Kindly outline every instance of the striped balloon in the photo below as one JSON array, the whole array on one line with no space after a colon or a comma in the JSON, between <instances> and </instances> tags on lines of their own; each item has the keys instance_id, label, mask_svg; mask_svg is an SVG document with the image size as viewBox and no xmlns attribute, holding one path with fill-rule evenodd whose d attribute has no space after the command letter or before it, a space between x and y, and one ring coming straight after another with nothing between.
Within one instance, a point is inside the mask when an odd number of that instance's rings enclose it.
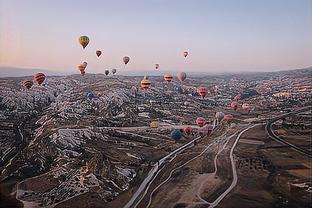
<instances>
[{"instance_id":1,"label":"striped balloon","mask_svg":"<svg viewBox=\"0 0 312 208\"><path fill-rule=\"evenodd\" d=\"M164 75L164 80L168 82L168 83L172 81L173 77L173 76L169 74L165 74L167 75Z\"/></svg>"},{"instance_id":2,"label":"striped balloon","mask_svg":"<svg viewBox=\"0 0 312 208\"><path fill-rule=\"evenodd\" d=\"M23 86L24 86L28 89L30 89L33 85L33 81L31 80L26 80L22 82Z\"/></svg>"},{"instance_id":3,"label":"striped balloon","mask_svg":"<svg viewBox=\"0 0 312 208\"><path fill-rule=\"evenodd\" d=\"M38 73L34 75L34 78L39 85L41 85L44 81L46 76L42 73Z\"/></svg>"}]
</instances>

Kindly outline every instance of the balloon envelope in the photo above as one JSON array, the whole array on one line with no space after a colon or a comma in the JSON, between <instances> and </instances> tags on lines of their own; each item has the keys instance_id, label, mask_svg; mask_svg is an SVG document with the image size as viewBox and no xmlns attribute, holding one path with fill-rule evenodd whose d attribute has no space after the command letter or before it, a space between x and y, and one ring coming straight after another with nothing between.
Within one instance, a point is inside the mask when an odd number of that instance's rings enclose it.
<instances>
[{"instance_id":1,"label":"balloon envelope","mask_svg":"<svg viewBox=\"0 0 312 208\"><path fill-rule=\"evenodd\" d=\"M204 126L206 122L206 120L202 117L198 117L196 120L196 124L200 127Z\"/></svg>"},{"instance_id":2,"label":"balloon envelope","mask_svg":"<svg viewBox=\"0 0 312 208\"><path fill-rule=\"evenodd\" d=\"M238 106L238 105L237 101L233 101L232 103L231 101L231 107L235 112L237 110Z\"/></svg>"},{"instance_id":3,"label":"balloon envelope","mask_svg":"<svg viewBox=\"0 0 312 208\"><path fill-rule=\"evenodd\" d=\"M174 129L171 133L171 138L175 140L175 141L179 141L182 137L182 133L180 129Z\"/></svg>"},{"instance_id":4,"label":"balloon envelope","mask_svg":"<svg viewBox=\"0 0 312 208\"><path fill-rule=\"evenodd\" d=\"M159 68L159 64L155 64L155 69L158 69Z\"/></svg>"},{"instance_id":5,"label":"balloon envelope","mask_svg":"<svg viewBox=\"0 0 312 208\"><path fill-rule=\"evenodd\" d=\"M79 43L81 44L84 49L85 49L85 48L89 43L89 38L86 36L83 36L79 37Z\"/></svg>"},{"instance_id":6,"label":"balloon envelope","mask_svg":"<svg viewBox=\"0 0 312 208\"><path fill-rule=\"evenodd\" d=\"M143 79L142 81L141 79L141 88L145 90L149 89L150 85L151 85L151 81L147 79Z\"/></svg>"},{"instance_id":7,"label":"balloon envelope","mask_svg":"<svg viewBox=\"0 0 312 208\"><path fill-rule=\"evenodd\" d=\"M99 50L97 50L96 53L96 54L98 57L103 53Z\"/></svg>"},{"instance_id":8,"label":"balloon envelope","mask_svg":"<svg viewBox=\"0 0 312 208\"><path fill-rule=\"evenodd\" d=\"M226 115L225 114L223 119L225 120L223 121L228 121L233 119L233 116L229 114Z\"/></svg>"},{"instance_id":9,"label":"balloon envelope","mask_svg":"<svg viewBox=\"0 0 312 208\"><path fill-rule=\"evenodd\" d=\"M173 77L173 76L169 74L165 74L167 75L164 75L164 80L168 82L168 83L172 81Z\"/></svg>"},{"instance_id":10,"label":"balloon envelope","mask_svg":"<svg viewBox=\"0 0 312 208\"><path fill-rule=\"evenodd\" d=\"M185 58L188 56L188 52L186 51L185 52L184 50L183 55Z\"/></svg>"},{"instance_id":11,"label":"balloon envelope","mask_svg":"<svg viewBox=\"0 0 312 208\"><path fill-rule=\"evenodd\" d=\"M123 61L126 65L130 60L130 58L126 56L123 58Z\"/></svg>"},{"instance_id":12,"label":"balloon envelope","mask_svg":"<svg viewBox=\"0 0 312 208\"><path fill-rule=\"evenodd\" d=\"M243 110L248 111L250 110L251 106L247 103L243 103L242 108Z\"/></svg>"},{"instance_id":13,"label":"balloon envelope","mask_svg":"<svg viewBox=\"0 0 312 208\"><path fill-rule=\"evenodd\" d=\"M186 127L185 129L184 127L184 132L188 135L190 135L192 132L192 127Z\"/></svg>"},{"instance_id":14,"label":"balloon envelope","mask_svg":"<svg viewBox=\"0 0 312 208\"><path fill-rule=\"evenodd\" d=\"M118 71L116 69L112 69L112 73L114 74Z\"/></svg>"},{"instance_id":15,"label":"balloon envelope","mask_svg":"<svg viewBox=\"0 0 312 208\"><path fill-rule=\"evenodd\" d=\"M38 73L34 75L34 79L36 80L39 85L41 85L45 79L45 75L42 73Z\"/></svg>"},{"instance_id":16,"label":"balloon envelope","mask_svg":"<svg viewBox=\"0 0 312 208\"><path fill-rule=\"evenodd\" d=\"M224 117L224 113L222 112L216 112L216 115L215 116L218 121L221 121Z\"/></svg>"},{"instance_id":17,"label":"balloon envelope","mask_svg":"<svg viewBox=\"0 0 312 208\"><path fill-rule=\"evenodd\" d=\"M30 89L33 85L33 81L31 80L26 80L22 82L22 85L26 87L28 89Z\"/></svg>"},{"instance_id":18,"label":"balloon envelope","mask_svg":"<svg viewBox=\"0 0 312 208\"><path fill-rule=\"evenodd\" d=\"M205 87L201 86L197 88L197 92L202 98L206 97L206 96L208 93L208 89Z\"/></svg>"},{"instance_id":19,"label":"balloon envelope","mask_svg":"<svg viewBox=\"0 0 312 208\"><path fill-rule=\"evenodd\" d=\"M109 70L105 70L105 72L104 72L106 76L109 74Z\"/></svg>"},{"instance_id":20,"label":"balloon envelope","mask_svg":"<svg viewBox=\"0 0 312 208\"><path fill-rule=\"evenodd\" d=\"M182 82L186 79L187 76L185 72L180 72L180 74L179 72L177 76L181 83Z\"/></svg>"}]
</instances>

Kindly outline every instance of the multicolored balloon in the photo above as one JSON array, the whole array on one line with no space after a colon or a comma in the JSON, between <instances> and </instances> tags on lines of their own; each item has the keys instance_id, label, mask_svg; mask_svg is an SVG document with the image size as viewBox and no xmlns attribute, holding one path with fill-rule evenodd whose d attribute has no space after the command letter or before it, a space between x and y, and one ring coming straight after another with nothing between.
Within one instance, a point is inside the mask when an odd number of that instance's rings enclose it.
<instances>
[{"instance_id":1,"label":"multicolored balloon","mask_svg":"<svg viewBox=\"0 0 312 208\"><path fill-rule=\"evenodd\" d=\"M165 74L167 75L164 75L164 80L168 82L169 83L172 81L173 77L173 76L169 74Z\"/></svg>"},{"instance_id":2,"label":"multicolored balloon","mask_svg":"<svg viewBox=\"0 0 312 208\"><path fill-rule=\"evenodd\" d=\"M85 74L85 70L87 65L87 63L85 62L83 63L79 65L78 64L78 68L82 76L86 75Z\"/></svg>"},{"instance_id":3,"label":"multicolored balloon","mask_svg":"<svg viewBox=\"0 0 312 208\"><path fill-rule=\"evenodd\" d=\"M89 38L86 36L83 36L79 37L79 42L82 46L84 50L85 48L89 43Z\"/></svg>"},{"instance_id":4,"label":"multicolored balloon","mask_svg":"<svg viewBox=\"0 0 312 208\"><path fill-rule=\"evenodd\" d=\"M149 89L150 85L151 85L151 81L147 79L143 79L142 81L141 79L141 88L145 90Z\"/></svg>"},{"instance_id":5,"label":"multicolored balloon","mask_svg":"<svg viewBox=\"0 0 312 208\"><path fill-rule=\"evenodd\" d=\"M112 69L112 73L114 74L118 71L116 69Z\"/></svg>"},{"instance_id":6,"label":"multicolored balloon","mask_svg":"<svg viewBox=\"0 0 312 208\"><path fill-rule=\"evenodd\" d=\"M242 105L242 109L245 111L250 111L251 110L251 106L247 103L243 103Z\"/></svg>"},{"instance_id":7,"label":"multicolored balloon","mask_svg":"<svg viewBox=\"0 0 312 208\"><path fill-rule=\"evenodd\" d=\"M105 70L104 72L107 77L109 74L109 70Z\"/></svg>"}]
</instances>

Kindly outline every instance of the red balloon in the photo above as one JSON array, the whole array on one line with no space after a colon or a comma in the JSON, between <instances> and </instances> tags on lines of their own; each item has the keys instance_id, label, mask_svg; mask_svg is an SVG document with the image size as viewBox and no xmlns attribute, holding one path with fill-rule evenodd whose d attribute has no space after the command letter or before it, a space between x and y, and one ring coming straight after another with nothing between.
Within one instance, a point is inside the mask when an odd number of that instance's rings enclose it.
<instances>
[{"instance_id":1,"label":"red balloon","mask_svg":"<svg viewBox=\"0 0 312 208\"><path fill-rule=\"evenodd\" d=\"M45 75L42 73L38 73L34 75L34 79L36 80L39 85L41 85L45 79Z\"/></svg>"},{"instance_id":2,"label":"red balloon","mask_svg":"<svg viewBox=\"0 0 312 208\"><path fill-rule=\"evenodd\" d=\"M208 92L207 88L202 86L201 86L197 88L197 92L202 98L206 97L206 96Z\"/></svg>"},{"instance_id":3,"label":"red balloon","mask_svg":"<svg viewBox=\"0 0 312 208\"><path fill-rule=\"evenodd\" d=\"M231 108L235 111L237 110L238 106L238 105L237 101L233 101L231 104Z\"/></svg>"},{"instance_id":4,"label":"red balloon","mask_svg":"<svg viewBox=\"0 0 312 208\"><path fill-rule=\"evenodd\" d=\"M186 127L185 129L184 127L184 132L188 135L190 135L192 132L192 127Z\"/></svg>"},{"instance_id":5,"label":"red balloon","mask_svg":"<svg viewBox=\"0 0 312 208\"><path fill-rule=\"evenodd\" d=\"M188 56L188 52L186 51L185 52L184 50L183 55L185 58Z\"/></svg>"},{"instance_id":6,"label":"red balloon","mask_svg":"<svg viewBox=\"0 0 312 208\"><path fill-rule=\"evenodd\" d=\"M235 96L233 100L238 101L240 98L241 97L239 93L238 95Z\"/></svg>"},{"instance_id":7,"label":"red balloon","mask_svg":"<svg viewBox=\"0 0 312 208\"><path fill-rule=\"evenodd\" d=\"M226 115L225 114L223 120L227 122L228 121L232 120L233 118L233 116L229 114Z\"/></svg>"},{"instance_id":8,"label":"red balloon","mask_svg":"<svg viewBox=\"0 0 312 208\"><path fill-rule=\"evenodd\" d=\"M96 54L98 57L103 53L99 50L97 50L96 53Z\"/></svg>"},{"instance_id":9,"label":"red balloon","mask_svg":"<svg viewBox=\"0 0 312 208\"><path fill-rule=\"evenodd\" d=\"M203 117L199 117L196 119L196 123L199 127L203 127L205 125L206 121Z\"/></svg>"}]
</instances>

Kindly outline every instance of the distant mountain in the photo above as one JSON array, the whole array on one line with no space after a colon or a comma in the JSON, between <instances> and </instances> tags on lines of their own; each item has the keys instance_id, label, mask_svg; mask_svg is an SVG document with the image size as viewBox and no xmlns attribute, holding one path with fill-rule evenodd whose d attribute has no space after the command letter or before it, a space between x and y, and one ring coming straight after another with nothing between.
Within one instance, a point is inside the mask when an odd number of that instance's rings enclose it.
<instances>
[{"instance_id":1,"label":"distant mountain","mask_svg":"<svg viewBox=\"0 0 312 208\"><path fill-rule=\"evenodd\" d=\"M0 67L0 77L15 77L30 76L38 72L41 72L49 76L54 75L67 75L67 73L61 72L52 71L44 69L36 69L26 68L8 67Z\"/></svg>"}]
</instances>

